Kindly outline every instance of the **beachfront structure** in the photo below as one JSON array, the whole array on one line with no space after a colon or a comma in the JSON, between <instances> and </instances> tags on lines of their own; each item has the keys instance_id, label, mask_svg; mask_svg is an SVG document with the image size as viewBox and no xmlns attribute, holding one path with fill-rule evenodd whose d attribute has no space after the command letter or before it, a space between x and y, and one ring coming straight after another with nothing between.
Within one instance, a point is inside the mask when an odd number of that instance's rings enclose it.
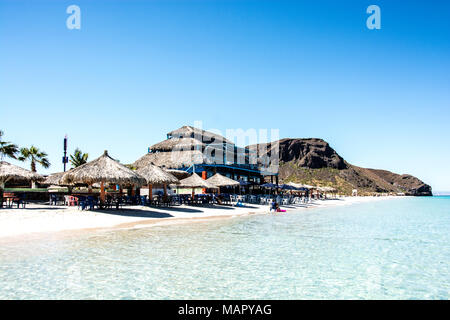
<instances>
[{"instance_id":1,"label":"beachfront structure","mask_svg":"<svg viewBox=\"0 0 450 320\"><path fill-rule=\"evenodd\" d=\"M148 186L148 192L149 200L153 200L153 195L152 190L153 186L163 186L164 192L164 196L167 196L167 184L179 184L179 180L175 176L168 172L167 172L159 167L151 164L147 164L147 165L140 168L136 171L137 173L146 179Z\"/></svg>"},{"instance_id":2,"label":"beachfront structure","mask_svg":"<svg viewBox=\"0 0 450 320\"><path fill-rule=\"evenodd\" d=\"M45 179L41 175L31 171L9 163L5 161L0 161L0 208L4 207L3 206L4 197L3 195L6 183L17 182L27 182L25 183L39 181Z\"/></svg>"},{"instance_id":3,"label":"beachfront structure","mask_svg":"<svg viewBox=\"0 0 450 320\"><path fill-rule=\"evenodd\" d=\"M40 181L45 178L41 175L31 171L12 164L5 161L0 161L0 192L2 192L5 187L6 183L15 182L26 182L24 183Z\"/></svg>"},{"instance_id":4,"label":"beachfront structure","mask_svg":"<svg viewBox=\"0 0 450 320\"><path fill-rule=\"evenodd\" d=\"M52 185L57 186L66 186L66 184L62 183L61 178L62 180L62 178L66 172L59 172L48 175L41 183L40 181L40 185L48 186Z\"/></svg>"},{"instance_id":5,"label":"beachfront structure","mask_svg":"<svg viewBox=\"0 0 450 320\"><path fill-rule=\"evenodd\" d=\"M96 183L100 183L100 198L103 203L105 200L105 185L117 185L126 186L139 187L147 183L147 180L136 172L130 169L109 156L107 151L105 150L103 155L92 161L86 163L65 173L60 180L60 182L68 185L79 184L86 184L90 186Z\"/></svg>"},{"instance_id":6,"label":"beachfront structure","mask_svg":"<svg viewBox=\"0 0 450 320\"><path fill-rule=\"evenodd\" d=\"M17 166L5 161L0 161L0 187L4 187L7 182L14 182L12 181L20 182L39 181L44 179L43 176L35 172Z\"/></svg>"},{"instance_id":7,"label":"beachfront structure","mask_svg":"<svg viewBox=\"0 0 450 320\"><path fill-rule=\"evenodd\" d=\"M137 168L145 167L148 164L153 164L163 168L181 170L191 173L199 173L204 180L218 173L233 180L240 180L255 184L263 183L263 177L267 175L275 176L277 181L277 174L269 171L264 171L256 157L257 157L256 151L236 146L233 142L220 135L190 126L184 126L176 130L167 133L167 139L155 144L148 148L148 153L136 161L133 165Z\"/></svg>"},{"instance_id":8,"label":"beachfront structure","mask_svg":"<svg viewBox=\"0 0 450 320\"><path fill-rule=\"evenodd\" d=\"M226 177L221 175L218 173L207 179L208 182L218 187L233 187L240 186L240 182L237 181Z\"/></svg>"}]
</instances>

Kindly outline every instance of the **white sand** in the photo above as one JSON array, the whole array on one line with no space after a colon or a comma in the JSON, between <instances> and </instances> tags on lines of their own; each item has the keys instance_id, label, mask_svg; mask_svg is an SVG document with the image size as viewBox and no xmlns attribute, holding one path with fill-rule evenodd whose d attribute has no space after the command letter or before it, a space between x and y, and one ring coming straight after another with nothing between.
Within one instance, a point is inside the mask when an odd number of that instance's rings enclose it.
<instances>
[{"instance_id":1,"label":"white sand","mask_svg":"<svg viewBox=\"0 0 450 320\"><path fill-rule=\"evenodd\" d=\"M249 204L245 207L220 206L216 205L207 207L197 206L178 206L167 208L160 208L136 206L127 206L120 210L113 209L102 211L81 211L75 207L51 206L40 204L28 204L25 209L17 208L0 209L0 238L13 237L43 233L50 233L88 229L129 228L164 224L193 222L216 218L221 218L253 214L269 214L269 206ZM364 202L391 199L402 197L346 197L335 200L316 200L306 205L299 205L281 206L288 211L330 206L345 205Z\"/></svg>"}]
</instances>

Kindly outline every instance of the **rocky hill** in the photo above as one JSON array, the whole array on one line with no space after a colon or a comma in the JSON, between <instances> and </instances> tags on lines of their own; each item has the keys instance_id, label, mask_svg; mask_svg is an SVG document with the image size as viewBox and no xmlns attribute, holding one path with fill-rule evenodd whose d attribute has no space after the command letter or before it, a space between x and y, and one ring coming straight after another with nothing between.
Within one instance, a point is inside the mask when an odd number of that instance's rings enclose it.
<instances>
[{"instance_id":1,"label":"rocky hill","mask_svg":"<svg viewBox=\"0 0 450 320\"><path fill-rule=\"evenodd\" d=\"M353 189L358 189L359 194L384 193L404 193L408 195L423 196L428 196L432 195L432 191L431 187L415 177L407 174L398 174L383 170L362 168L348 163L325 141L321 139L311 138L309 139L285 139L279 140L279 177L281 182L294 182L312 185L329 186L333 186L338 188L340 192L350 194ZM270 156L272 149L276 146L273 142L268 144L248 146L250 148L263 147L262 149L267 151L260 152L259 156Z\"/></svg>"}]
</instances>

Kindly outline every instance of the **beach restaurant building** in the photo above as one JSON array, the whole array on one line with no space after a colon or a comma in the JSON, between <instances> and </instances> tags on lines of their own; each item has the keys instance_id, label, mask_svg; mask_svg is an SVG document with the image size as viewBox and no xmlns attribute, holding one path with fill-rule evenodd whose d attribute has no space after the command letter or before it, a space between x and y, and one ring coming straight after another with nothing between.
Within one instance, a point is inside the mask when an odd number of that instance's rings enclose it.
<instances>
[{"instance_id":1,"label":"beach restaurant building","mask_svg":"<svg viewBox=\"0 0 450 320\"><path fill-rule=\"evenodd\" d=\"M205 179L210 177L217 173L235 180L242 180L254 184L259 184L264 183L264 176L272 176L277 180L278 173L265 170L257 156L257 152L247 148L242 148L237 146L232 142L217 134L190 126L184 126L176 130L167 133L167 139L155 144L148 148L148 153L136 161L133 165L138 169L149 164L153 164L166 169L173 169L182 170L190 173L195 172Z\"/></svg>"}]
</instances>

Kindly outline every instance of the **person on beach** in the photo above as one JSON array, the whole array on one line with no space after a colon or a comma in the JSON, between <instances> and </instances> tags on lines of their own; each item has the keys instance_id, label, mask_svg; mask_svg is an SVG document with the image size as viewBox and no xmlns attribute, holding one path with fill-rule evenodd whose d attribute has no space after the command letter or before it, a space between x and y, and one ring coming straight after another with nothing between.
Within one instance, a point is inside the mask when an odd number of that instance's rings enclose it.
<instances>
[{"instance_id":1,"label":"person on beach","mask_svg":"<svg viewBox=\"0 0 450 320\"><path fill-rule=\"evenodd\" d=\"M274 199L272 199L272 201L270 205L270 213L272 210L276 212L277 207L278 205Z\"/></svg>"},{"instance_id":2,"label":"person on beach","mask_svg":"<svg viewBox=\"0 0 450 320\"><path fill-rule=\"evenodd\" d=\"M280 208L279 204L276 202L275 203L275 207L276 207L275 211L278 212L286 212L286 210Z\"/></svg>"}]
</instances>

